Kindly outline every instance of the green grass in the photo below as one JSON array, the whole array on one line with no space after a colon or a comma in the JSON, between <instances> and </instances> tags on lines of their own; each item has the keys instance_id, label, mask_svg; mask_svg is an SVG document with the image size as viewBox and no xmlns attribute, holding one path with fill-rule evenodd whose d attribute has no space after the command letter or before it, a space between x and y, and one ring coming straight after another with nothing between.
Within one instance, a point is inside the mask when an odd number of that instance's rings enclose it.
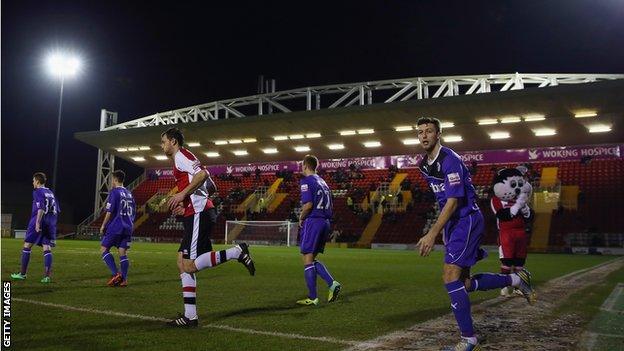
<instances>
[{"instance_id":1,"label":"green grass","mask_svg":"<svg viewBox=\"0 0 624 351\"><path fill-rule=\"evenodd\" d=\"M621 349L624 342L624 294L619 295L610 311L601 310L601 306L614 290L618 284L624 282L624 269L621 268L608 275L605 280L597 284L572 294L565 303L555 310L554 317L566 314L573 314L577 316L579 321L584 325L589 332L601 334L596 339L596 343L592 346L592 350L612 350ZM614 336L619 334L619 338Z\"/></svg>"},{"instance_id":2,"label":"green grass","mask_svg":"<svg viewBox=\"0 0 624 351\"><path fill-rule=\"evenodd\" d=\"M347 249L329 249L320 258L344 288L337 303L325 304L326 286L322 280L317 280L322 303L317 307L298 307L293 303L306 295L301 258L296 248L251 247L257 269L256 277L250 277L242 265L232 262L198 273L197 299L200 324L212 323L257 330L354 340L364 340L385 334L449 312L448 298L441 281L442 255L437 251L427 258L419 257L415 252ZM175 261L177 245L134 243L129 255L131 263L128 288L123 289L104 286L109 274L99 255L99 243L91 241L60 241L54 252L53 283L46 285L39 283L42 266L41 249L33 248L27 281L12 283L13 297L88 308L168 318L183 310L180 283ZM42 350L51 349L81 350L116 349L132 350L148 348L158 350L182 349L255 350L293 349L308 350L333 350L344 345L330 343L263 336L206 328L179 330L163 328L163 323L89 313L73 312L21 302L13 302L12 341L16 349ZM535 283L539 284L558 276L606 261L610 257L532 254L527 265L532 270ZM2 238L2 280L8 280L10 273L18 270L22 241ZM474 271L498 271L499 263L494 254L475 267ZM498 291L472 294L471 301L476 302L497 296Z\"/></svg>"}]
</instances>

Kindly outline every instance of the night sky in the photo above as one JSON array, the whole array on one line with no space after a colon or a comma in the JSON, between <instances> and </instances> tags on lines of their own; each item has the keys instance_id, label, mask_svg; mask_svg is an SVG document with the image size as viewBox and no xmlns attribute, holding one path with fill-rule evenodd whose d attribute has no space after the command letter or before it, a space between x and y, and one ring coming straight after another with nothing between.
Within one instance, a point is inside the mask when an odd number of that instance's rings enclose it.
<instances>
[{"instance_id":1,"label":"night sky","mask_svg":"<svg viewBox=\"0 0 624 351\"><path fill-rule=\"evenodd\" d=\"M68 48L80 53L85 62L83 74L65 83L57 196L65 206L64 221L77 223L91 213L93 207L97 150L73 139L73 132L99 129L100 108L119 112L120 122L162 111L227 98L256 94L258 75L276 79L278 90L315 85L420 76L519 72L534 73L624 73L624 0L494 1L291 1L282 3L265 1L216 3L207 1L191 5L179 0L167 6L137 1L18 1L1 2L2 151L1 172L3 214L22 207L28 216L32 173L41 170L52 176L59 83L45 73L43 63L46 53L56 48ZM141 171L119 161L118 166L129 170L131 180Z\"/></svg>"}]
</instances>

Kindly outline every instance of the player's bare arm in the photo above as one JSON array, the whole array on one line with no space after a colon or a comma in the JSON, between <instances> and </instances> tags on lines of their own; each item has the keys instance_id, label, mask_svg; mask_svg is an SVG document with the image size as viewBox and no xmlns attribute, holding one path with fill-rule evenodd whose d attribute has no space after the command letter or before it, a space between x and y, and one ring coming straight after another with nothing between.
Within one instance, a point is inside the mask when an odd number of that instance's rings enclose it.
<instances>
[{"instance_id":1,"label":"player's bare arm","mask_svg":"<svg viewBox=\"0 0 624 351\"><path fill-rule=\"evenodd\" d=\"M299 219L299 226L301 227L303 226L303 222L308 215L309 215L312 210L313 206L312 202L306 202L302 207L302 208Z\"/></svg>"},{"instance_id":2,"label":"player's bare arm","mask_svg":"<svg viewBox=\"0 0 624 351\"><path fill-rule=\"evenodd\" d=\"M421 238L417 244L417 247L420 247L420 256L427 256L431 251L434 245L436 237L437 237L457 208L458 201L457 198L448 198L448 199L439 216L436 222L432 226L426 235Z\"/></svg>"},{"instance_id":3,"label":"player's bare arm","mask_svg":"<svg viewBox=\"0 0 624 351\"><path fill-rule=\"evenodd\" d=\"M104 234L105 229L107 225L111 218L111 213L107 211L104 219L100 228L100 234Z\"/></svg>"},{"instance_id":4,"label":"player's bare arm","mask_svg":"<svg viewBox=\"0 0 624 351\"><path fill-rule=\"evenodd\" d=\"M194 175L192 180L188 186L170 198L168 202L169 209L172 210L190 194L200 187L209 177L208 172L199 172Z\"/></svg>"},{"instance_id":5,"label":"player's bare arm","mask_svg":"<svg viewBox=\"0 0 624 351\"><path fill-rule=\"evenodd\" d=\"M40 232L41 230L41 222L44 214L44 210L43 209L39 209L37 212L37 216L35 224L35 230L36 232Z\"/></svg>"}]
</instances>

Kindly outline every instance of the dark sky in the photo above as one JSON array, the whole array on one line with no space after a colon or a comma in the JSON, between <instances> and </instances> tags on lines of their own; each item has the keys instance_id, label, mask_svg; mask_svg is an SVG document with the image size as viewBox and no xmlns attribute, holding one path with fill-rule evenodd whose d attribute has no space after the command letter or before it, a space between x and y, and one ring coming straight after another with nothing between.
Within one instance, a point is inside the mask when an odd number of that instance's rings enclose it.
<instances>
[{"instance_id":1,"label":"dark sky","mask_svg":"<svg viewBox=\"0 0 624 351\"><path fill-rule=\"evenodd\" d=\"M624 73L624 2L620 0L480 1L305 1L273 2L265 1L216 3L212 1L197 2L177 1L163 6L151 1L16 1L1 2L2 155L1 170L3 211L21 201L30 202L30 191L20 190L19 182L28 190L32 173L39 170L52 174L59 83L46 75L41 65L46 52L57 47L70 48L81 53L85 61L84 74L65 85L57 198L68 204L76 223L92 211L97 150L72 139L73 132L98 129L100 108L117 111L123 121L174 108L256 93L258 74L277 79L277 90L303 86L419 76L516 72Z\"/></svg>"}]
</instances>

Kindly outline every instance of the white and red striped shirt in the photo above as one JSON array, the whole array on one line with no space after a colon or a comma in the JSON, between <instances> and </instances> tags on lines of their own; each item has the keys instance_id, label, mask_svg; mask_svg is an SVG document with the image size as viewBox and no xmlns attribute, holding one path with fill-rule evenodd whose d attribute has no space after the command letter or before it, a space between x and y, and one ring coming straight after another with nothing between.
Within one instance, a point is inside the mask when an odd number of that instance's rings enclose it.
<instances>
[{"instance_id":1,"label":"white and red striped shirt","mask_svg":"<svg viewBox=\"0 0 624 351\"><path fill-rule=\"evenodd\" d=\"M193 153L184 148L180 148L178 152L174 156L174 162L175 166L173 170L174 176L176 180L176 184L179 192L186 188L192 181L194 176L200 172L205 172L210 175L206 169L199 161ZM214 207L213 203L209 198L209 187L213 189L215 188L213 181L209 177L202 185L184 199L185 217L195 214Z\"/></svg>"}]
</instances>

